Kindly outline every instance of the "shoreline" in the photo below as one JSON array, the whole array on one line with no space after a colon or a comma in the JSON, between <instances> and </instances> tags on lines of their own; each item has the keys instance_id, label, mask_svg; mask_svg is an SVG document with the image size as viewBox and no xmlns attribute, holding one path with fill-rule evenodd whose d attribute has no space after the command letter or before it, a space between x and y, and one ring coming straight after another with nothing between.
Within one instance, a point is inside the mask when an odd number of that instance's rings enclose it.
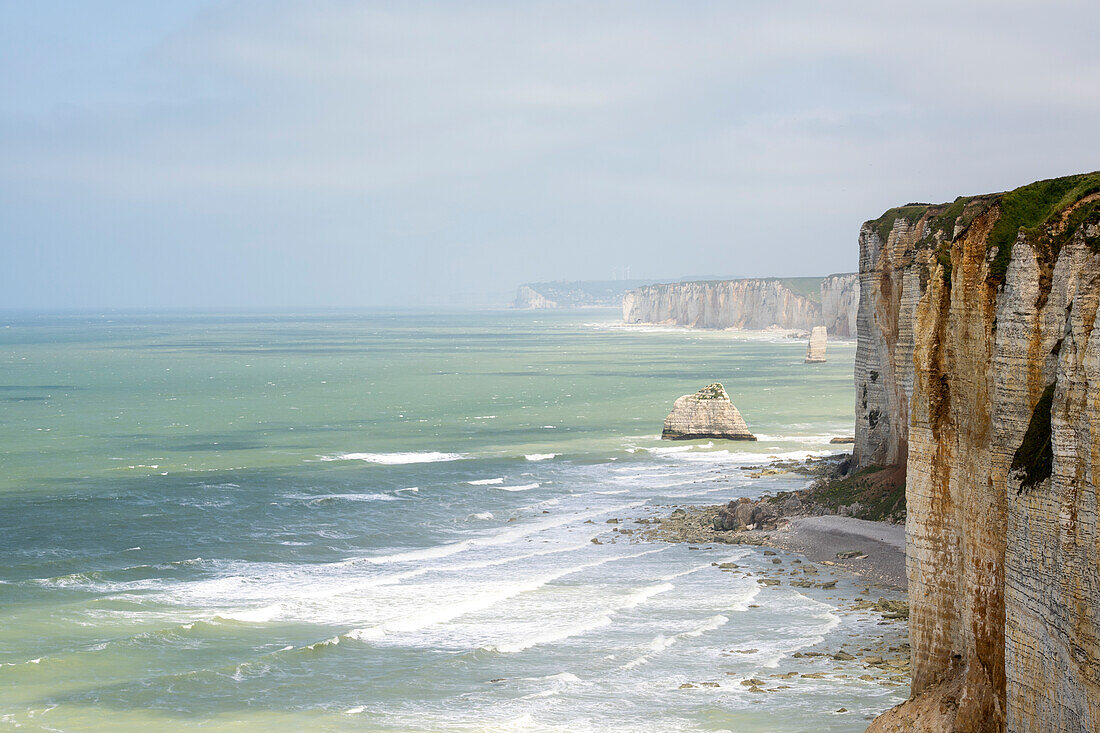
<instances>
[{"instance_id":1,"label":"shoreline","mask_svg":"<svg viewBox=\"0 0 1100 733\"><path fill-rule=\"evenodd\" d=\"M829 488L828 477L838 464L837 455L800 462L781 461L757 470L759 475L770 475L780 472L800 473L814 479L806 489L732 501L725 505L675 506L669 516L655 519L656 526L640 533L640 539L654 541L765 546L799 554L812 562L843 569L867 581L903 592L907 591L904 523L870 520L847 515L845 506L837 514L824 510L817 500L819 492Z\"/></svg>"},{"instance_id":2,"label":"shoreline","mask_svg":"<svg viewBox=\"0 0 1100 733\"><path fill-rule=\"evenodd\" d=\"M763 665L754 676L737 681L750 692L767 693L797 692L799 678L847 680L893 688L907 688L910 683L910 655L904 525L817 512L819 507L808 504L802 507L816 512L776 516L768 522L769 529L714 530L720 512L729 513L731 505L774 506L777 497L765 495L750 503L745 500L724 505L696 506L666 505L667 515L608 520L611 524L634 523L634 528L611 527L611 537L603 530L591 540L596 543L621 541L681 544L701 554L735 544L756 549L769 562L760 567L739 562L711 562L714 572L755 578L764 593L785 588L830 604L838 618L862 622L864 631L858 635L826 633L819 642L791 653L775 664ZM836 463L822 458L795 471L820 478ZM719 685L713 681L691 680L680 686L685 690ZM725 653L742 654L756 650L734 650ZM887 709L864 718L869 721ZM836 714L849 713L842 708Z\"/></svg>"}]
</instances>

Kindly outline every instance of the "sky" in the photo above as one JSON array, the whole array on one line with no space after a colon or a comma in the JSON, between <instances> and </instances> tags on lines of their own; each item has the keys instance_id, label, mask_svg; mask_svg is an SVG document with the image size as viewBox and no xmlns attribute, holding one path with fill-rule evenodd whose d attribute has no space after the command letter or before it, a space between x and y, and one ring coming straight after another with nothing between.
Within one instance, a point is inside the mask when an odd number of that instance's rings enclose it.
<instances>
[{"instance_id":1,"label":"sky","mask_svg":"<svg viewBox=\"0 0 1100 733\"><path fill-rule=\"evenodd\" d=\"M500 301L525 281L728 276L807 276L857 270L859 226L891 206L1015 188L1034 180L1100 169L1100 4L1092 0L972 0L907 2L525 1L121 1L0 0L0 309L302 308L454 305Z\"/></svg>"}]
</instances>

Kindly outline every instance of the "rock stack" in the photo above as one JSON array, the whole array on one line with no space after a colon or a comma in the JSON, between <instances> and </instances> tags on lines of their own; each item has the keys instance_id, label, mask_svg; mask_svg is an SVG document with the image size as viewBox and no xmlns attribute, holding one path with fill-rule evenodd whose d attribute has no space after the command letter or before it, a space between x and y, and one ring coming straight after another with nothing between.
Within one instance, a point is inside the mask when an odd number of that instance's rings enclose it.
<instances>
[{"instance_id":1,"label":"rock stack","mask_svg":"<svg viewBox=\"0 0 1100 733\"><path fill-rule=\"evenodd\" d=\"M662 439L683 440L712 438L735 440L756 440L737 409L732 403L722 384L714 383L693 394L682 396L675 401L672 411L665 420Z\"/></svg>"},{"instance_id":2,"label":"rock stack","mask_svg":"<svg viewBox=\"0 0 1100 733\"><path fill-rule=\"evenodd\" d=\"M826 352L827 332L825 326L815 326L811 331L805 363L822 363L826 362Z\"/></svg>"}]
</instances>

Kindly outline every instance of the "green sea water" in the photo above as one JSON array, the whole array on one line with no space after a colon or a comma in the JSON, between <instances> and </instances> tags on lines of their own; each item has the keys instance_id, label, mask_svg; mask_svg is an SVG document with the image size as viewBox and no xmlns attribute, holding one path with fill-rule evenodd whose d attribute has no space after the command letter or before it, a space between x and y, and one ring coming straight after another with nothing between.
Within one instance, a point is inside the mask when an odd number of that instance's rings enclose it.
<instances>
[{"instance_id":1,"label":"green sea water","mask_svg":"<svg viewBox=\"0 0 1100 733\"><path fill-rule=\"evenodd\" d=\"M751 576L718 574L710 563L734 558L747 569L767 562L757 549L724 547L698 549L646 542L614 530L685 504L715 503L801 486L805 480L788 475L752 479L744 469L774 455L799 458L830 452L828 439L851 433L853 343L830 343L828 364L804 365L805 343L773 335L621 327L612 311L406 313L402 312L202 315L5 314L0 323L0 725L30 730L617 730L858 731L869 716L904 699L907 689L848 679L807 679L762 701L737 682L747 676L792 670L797 650L835 646L878 623L872 615L841 615L837 598L812 590L760 587ZM674 398L720 380L760 441L660 442L660 425ZM857 585L841 576L838 593L853 598ZM680 684L703 680L720 685L681 691Z\"/></svg>"}]
</instances>

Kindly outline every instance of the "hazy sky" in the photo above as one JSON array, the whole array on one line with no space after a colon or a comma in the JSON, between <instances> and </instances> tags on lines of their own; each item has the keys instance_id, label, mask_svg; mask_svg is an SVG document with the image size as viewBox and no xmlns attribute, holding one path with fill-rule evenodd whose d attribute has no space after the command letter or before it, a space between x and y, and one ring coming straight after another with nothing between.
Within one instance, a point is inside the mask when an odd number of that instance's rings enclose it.
<instances>
[{"instance_id":1,"label":"hazy sky","mask_svg":"<svg viewBox=\"0 0 1100 733\"><path fill-rule=\"evenodd\" d=\"M811 275L856 269L858 225L893 205L1010 188L1041 178L1100 168L1100 3L998 0L939 2L691 2L488 2L280 2L0 0L0 307L283 307L447 303L466 294L502 293L527 280L605 279L629 266L632 278L690 275Z\"/></svg>"}]
</instances>

